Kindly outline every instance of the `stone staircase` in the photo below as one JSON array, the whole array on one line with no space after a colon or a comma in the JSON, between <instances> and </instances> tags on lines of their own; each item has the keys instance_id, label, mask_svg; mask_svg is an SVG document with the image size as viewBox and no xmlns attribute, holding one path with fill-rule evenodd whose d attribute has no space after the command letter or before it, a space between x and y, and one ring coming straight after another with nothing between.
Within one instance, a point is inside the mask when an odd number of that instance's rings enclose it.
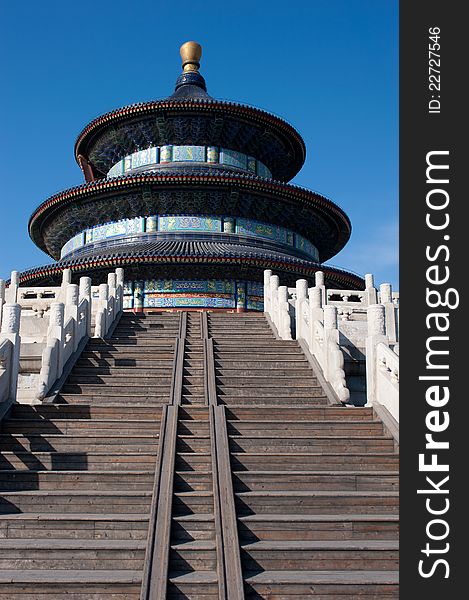
<instances>
[{"instance_id":1,"label":"stone staircase","mask_svg":"<svg viewBox=\"0 0 469 600\"><path fill-rule=\"evenodd\" d=\"M0 544L0 599L65 598L139 598L145 554L162 407L169 399L175 337L179 323L178 317L123 317L111 340L91 340L55 402L35 407L16 405L3 425L0 436L1 461Z\"/></svg>"},{"instance_id":2,"label":"stone staircase","mask_svg":"<svg viewBox=\"0 0 469 600\"><path fill-rule=\"evenodd\" d=\"M15 406L2 425L0 475L0 600L44 598L157 600L165 598L218 599L315 597L326 600L397 598L398 450L370 409L331 404L332 394L316 375L296 341L277 340L262 314L195 313L124 314L111 339L90 341L57 397L39 407Z\"/></svg>"},{"instance_id":3,"label":"stone staircase","mask_svg":"<svg viewBox=\"0 0 469 600\"><path fill-rule=\"evenodd\" d=\"M285 598L317 596L323 598L397 598L398 537L398 456L391 438L369 408L348 408L330 405L322 388L296 342L275 340L264 318L256 314L232 315L210 314L209 331L214 340L218 398L225 407L243 577L246 598Z\"/></svg>"}]
</instances>

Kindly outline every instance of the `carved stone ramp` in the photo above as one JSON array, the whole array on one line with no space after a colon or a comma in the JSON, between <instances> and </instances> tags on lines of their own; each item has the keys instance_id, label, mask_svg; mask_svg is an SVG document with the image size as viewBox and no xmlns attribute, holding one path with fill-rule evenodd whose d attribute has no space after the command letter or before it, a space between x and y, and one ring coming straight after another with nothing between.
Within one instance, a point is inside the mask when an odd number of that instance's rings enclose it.
<instances>
[{"instance_id":1,"label":"carved stone ramp","mask_svg":"<svg viewBox=\"0 0 469 600\"><path fill-rule=\"evenodd\" d=\"M216 412L213 364L207 337L207 316L202 313L183 313L179 347L172 405L168 410L168 428L161 446L161 473L156 475L155 481L160 481L159 488L156 484L152 507L153 523L150 527L150 541L141 596L141 600L158 600L166 598L225 598L229 600L240 600L244 598L234 506L234 500L229 469L229 459L226 430L219 430L219 418ZM230 552L234 548L237 558L237 563ZM237 566L233 575L233 564Z\"/></svg>"}]
</instances>

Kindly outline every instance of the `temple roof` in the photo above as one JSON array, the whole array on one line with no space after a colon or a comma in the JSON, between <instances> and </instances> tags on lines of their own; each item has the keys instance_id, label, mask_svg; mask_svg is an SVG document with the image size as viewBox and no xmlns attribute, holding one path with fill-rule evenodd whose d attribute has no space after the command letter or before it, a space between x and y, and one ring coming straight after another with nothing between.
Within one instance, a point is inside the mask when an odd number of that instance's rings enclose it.
<instances>
[{"instance_id":1,"label":"temple roof","mask_svg":"<svg viewBox=\"0 0 469 600\"><path fill-rule=\"evenodd\" d=\"M207 93L204 79L198 70L197 50L198 44L190 42L181 47L184 71L177 80L175 92L165 99L138 103L114 110L95 119L85 127L79 135L75 145L75 155L88 180L104 177L112 166L129 154L151 146L176 145L195 145L223 147L250 155L264 163L269 169L276 180L288 181L296 175L304 163L306 152L304 142L296 129L284 120L265 111L243 104L215 99ZM190 51L183 50L189 43Z\"/></svg>"},{"instance_id":2,"label":"temple roof","mask_svg":"<svg viewBox=\"0 0 469 600\"><path fill-rule=\"evenodd\" d=\"M114 256L144 256L217 258L222 257L228 258L235 257L284 261L288 263L303 265L319 264L309 260L290 255L280 251L261 248L255 244L234 242L201 240L186 240L177 239L173 240L155 240L142 242L115 244L97 249L93 248L80 252L79 256L61 259L57 264L61 265L76 260L81 261L87 259Z\"/></svg>"},{"instance_id":3,"label":"temple roof","mask_svg":"<svg viewBox=\"0 0 469 600\"><path fill-rule=\"evenodd\" d=\"M203 241L159 240L130 245L126 244L110 246L84 253L72 258L65 258L53 264L34 268L21 273L21 282L36 282L46 278L55 278L67 267L79 274L99 271L120 266L127 268L138 268L139 276L144 279L142 268L151 269L152 277L168 278L171 268L175 269L179 278L197 278L200 268L212 278L242 278L251 273L248 279L262 280L263 270L271 268L291 275L292 281L300 277L313 277L315 272L319 270L324 271L330 285L344 289L364 288L363 278L347 271L271 250L264 250L254 246Z\"/></svg>"},{"instance_id":4,"label":"temple roof","mask_svg":"<svg viewBox=\"0 0 469 600\"><path fill-rule=\"evenodd\" d=\"M351 225L347 215L335 204L324 196L296 186L243 173L222 173L218 170L201 172L191 167L186 170L149 172L98 181L71 188L53 196L40 205L31 217L29 225L30 236L38 246L55 258L59 258L61 248L71 237L89 227L114 220L149 215L193 214L220 215L251 218L291 228L311 241L318 249L321 261L327 260L340 251L350 237Z\"/></svg>"}]
</instances>

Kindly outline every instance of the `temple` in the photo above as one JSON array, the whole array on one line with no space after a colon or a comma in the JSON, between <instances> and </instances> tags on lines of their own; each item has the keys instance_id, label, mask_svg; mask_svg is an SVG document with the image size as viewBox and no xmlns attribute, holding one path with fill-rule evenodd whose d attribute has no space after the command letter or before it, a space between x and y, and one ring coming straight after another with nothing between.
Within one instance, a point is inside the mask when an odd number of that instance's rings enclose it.
<instances>
[{"instance_id":1,"label":"temple","mask_svg":"<svg viewBox=\"0 0 469 600\"><path fill-rule=\"evenodd\" d=\"M93 121L79 136L74 151L87 181L44 202L30 218L30 236L56 263L23 272L13 271L8 282L0 281L0 600L183 600L243 600L247 599L392 600L399 598L398 547L399 525L399 296L386 282L376 288L371 274L360 277L324 264L344 246L350 235L350 223L344 212L328 199L289 183L305 161L305 145L291 125L259 109L211 98L199 70L201 46L190 41L182 46L183 71L170 98L116 110Z\"/></svg>"},{"instance_id":2,"label":"temple","mask_svg":"<svg viewBox=\"0 0 469 600\"><path fill-rule=\"evenodd\" d=\"M333 202L321 195L288 183L300 171L305 159L305 145L299 133L286 121L257 108L212 98L199 71L201 48L196 42L187 42L181 48L183 71L177 80L174 93L166 99L136 104L115 110L92 121L79 135L75 147L75 157L83 172L86 183L59 193L46 200L34 211L29 223L30 235L35 244L58 262L21 273L20 282L29 285L51 285L58 281L64 269L70 269L73 275L87 275L99 282L115 267L125 267L124 305L126 309L194 308L263 310L263 270L274 269L290 286L300 277L312 281L318 269L325 273L327 286L344 289L363 288L363 280L354 274L321 264L340 252L350 237L351 225L347 215Z\"/></svg>"}]
</instances>

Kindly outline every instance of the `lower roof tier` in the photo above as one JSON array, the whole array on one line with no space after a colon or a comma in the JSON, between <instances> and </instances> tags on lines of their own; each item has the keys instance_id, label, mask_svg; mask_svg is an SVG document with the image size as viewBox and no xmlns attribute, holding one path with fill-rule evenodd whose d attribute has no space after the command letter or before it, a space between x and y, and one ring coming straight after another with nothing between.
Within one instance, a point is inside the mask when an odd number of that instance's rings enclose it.
<instances>
[{"instance_id":1,"label":"lower roof tier","mask_svg":"<svg viewBox=\"0 0 469 600\"><path fill-rule=\"evenodd\" d=\"M39 267L23 272L20 277L20 281L32 285L49 285L60 281L62 271L68 267L77 276L86 275L92 277L94 283L105 281L107 272L118 267L124 267L126 280L165 279L221 279L255 281L263 281L263 271L268 268L278 273L285 285L293 285L297 279L305 278L313 282L315 272L319 270L324 271L328 287L343 289L364 289L364 280L357 275L337 268L327 266L299 257L248 245L188 240L160 240L131 245L115 245L102 248L98 255L95 250L84 252L73 258L65 258L56 263Z\"/></svg>"},{"instance_id":2,"label":"lower roof tier","mask_svg":"<svg viewBox=\"0 0 469 600\"><path fill-rule=\"evenodd\" d=\"M325 197L305 189L252 175L230 172L223 174L192 168L176 173L162 172L136 175L97 181L64 191L44 202L32 215L29 225L30 236L35 243L52 257L58 260L62 248L69 240L86 229L103 223L142 216L161 215L213 215L245 218L289 228L312 242L318 251L320 261L328 260L342 249L350 237L351 225L347 215L336 205Z\"/></svg>"}]
</instances>

